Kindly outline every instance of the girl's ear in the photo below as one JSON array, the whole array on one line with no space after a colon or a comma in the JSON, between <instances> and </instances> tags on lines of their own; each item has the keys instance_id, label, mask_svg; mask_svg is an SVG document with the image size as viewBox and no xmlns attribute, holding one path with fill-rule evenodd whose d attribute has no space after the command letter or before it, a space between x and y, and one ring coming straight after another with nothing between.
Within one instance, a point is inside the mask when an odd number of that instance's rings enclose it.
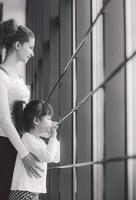
<instances>
[{"instance_id":1,"label":"girl's ear","mask_svg":"<svg viewBox=\"0 0 136 200\"><path fill-rule=\"evenodd\" d=\"M33 121L34 125L38 125L40 121L38 117L34 117Z\"/></svg>"},{"instance_id":2,"label":"girl's ear","mask_svg":"<svg viewBox=\"0 0 136 200\"><path fill-rule=\"evenodd\" d=\"M15 49L18 50L20 49L20 42L18 40L15 44Z\"/></svg>"}]
</instances>

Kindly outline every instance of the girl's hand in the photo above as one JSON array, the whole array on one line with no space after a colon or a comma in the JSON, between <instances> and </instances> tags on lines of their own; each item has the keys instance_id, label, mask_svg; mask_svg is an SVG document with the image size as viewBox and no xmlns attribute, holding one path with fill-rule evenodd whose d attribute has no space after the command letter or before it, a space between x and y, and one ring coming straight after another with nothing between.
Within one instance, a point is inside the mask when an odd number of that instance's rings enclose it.
<instances>
[{"instance_id":1,"label":"girl's hand","mask_svg":"<svg viewBox=\"0 0 136 200\"><path fill-rule=\"evenodd\" d=\"M56 129L57 131L58 127L58 122L53 122L52 120L52 128Z\"/></svg>"},{"instance_id":2,"label":"girl's hand","mask_svg":"<svg viewBox=\"0 0 136 200\"><path fill-rule=\"evenodd\" d=\"M27 172L30 177L33 177L31 176L37 177L35 178L41 177L40 172L44 172L45 171L38 166L38 162L41 162L39 161L38 160L35 156L30 153L26 155L22 160L22 161Z\"/></svg>"},{"instance_id":3,"label":"girl's hand","mask_svg":"<svg viewBox=\"0 0 136 200\"><path fill-rule=\"evenodd\" d=\"M50 130L51 136L52 137L56 137L57 135L57 131L56 131L58 127L58 123L56 122L52 122L52 125Z\"/></svg>"}]
</instances>

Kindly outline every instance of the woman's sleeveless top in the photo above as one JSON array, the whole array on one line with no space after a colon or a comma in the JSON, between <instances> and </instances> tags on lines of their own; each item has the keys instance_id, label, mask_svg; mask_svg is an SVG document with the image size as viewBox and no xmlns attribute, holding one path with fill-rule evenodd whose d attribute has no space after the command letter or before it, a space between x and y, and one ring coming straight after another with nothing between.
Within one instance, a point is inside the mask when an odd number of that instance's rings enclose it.
<instances>
[{"instance_id":1,"label":"woman's sleeveless top","mask_svg":"<svg viewBox=\"0 0 136 200\"><path fill-rule=\"evenodd\" d=\"M30 92L26 85L24 81L21 77L18 76L18 78L13 78L8 75L4 70L0 68L0 80L4 82L7 88L7 92L9 104L10 110L11 112L12 108L12 107L15 101L20 100L22 100L26 102L26 104L29 100L30 94ZM2 136L7 137L2 129L0 127L0 136ZM1 96L0 98L2 98Z\"/></svg>"}]
</instances>

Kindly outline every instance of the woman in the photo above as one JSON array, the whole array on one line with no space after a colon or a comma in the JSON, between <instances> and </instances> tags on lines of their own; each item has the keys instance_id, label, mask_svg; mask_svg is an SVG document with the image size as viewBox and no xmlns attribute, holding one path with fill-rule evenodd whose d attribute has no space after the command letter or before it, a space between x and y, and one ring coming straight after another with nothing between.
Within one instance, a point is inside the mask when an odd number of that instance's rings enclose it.
<instances>
[{"instance_id":1,"label":"woman","mask_svg":"<svg viewBox=\"0 0 136 200\"><path fill-rule=\"evenodd\" d=\"M1 54L4 49L6 52L5 57L2 62L0 66L0 156L1 160L0 169L0 198L3 200L7 200L9 195L13 171L16 155L16 151L17 151L29 175L30 176L34 176L38 178L43 170L38 167L38 162L34 156L30 154L22 142L18 133L14 125L11 114L12 106L16 100L22 100L28 103L29 97L29 91L26 86L24 82L17 72L17 65L20 60L24 63L27 63L29 59L33 56L33 51L35 39L33 32L26 27L19 25L18 27L14 20L10 19L10 20L5 21L0 24L0 46Z\"/></svg>"}]
</instances>

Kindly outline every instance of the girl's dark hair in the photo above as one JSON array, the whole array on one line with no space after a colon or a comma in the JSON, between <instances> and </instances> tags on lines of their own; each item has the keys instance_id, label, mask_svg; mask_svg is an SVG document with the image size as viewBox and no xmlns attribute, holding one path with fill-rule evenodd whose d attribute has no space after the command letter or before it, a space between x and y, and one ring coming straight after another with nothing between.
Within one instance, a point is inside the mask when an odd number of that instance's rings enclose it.
<instances>
[{"instance_id":1,"label":"girl's dark hair","mask_svg":"<svg viewBox=\"0 0 136 200\"><path fill-rule=\"evenodd\" d=\"M12 48L14 43L18 41L22 44L25 42L28 42L30 38L34 38L34 33L28 28L24 26L20 25L18 26L16 22L13 19L9 19L9 20L1 22L0 25L0 50L2 51L3 47L4 49L5 47L7 52Z\"/></svg>"},{"instance_id":2,"label":"girl's dark hair","mask_svg":"<svg viewBox=\"0 0 136 200\"><path fill-rule=\"evenodd\" d=\"M34 128L34 122L33 124L34 117L38 117L40 120L43 116L48 115L49 115L53 116L54 112L53 113L53 109L51 105L44 102L45 101L35 100L31 100L25 107L23 111L24 103L24 101L16 101L13 107L12 111L12 115L15 126L18 132L21 134L25 131L29 131Z\"/></svg>"},{"instance_id":3,"label":"girl's dark hair","mask_svg":"<svg viewBox=\"0 0 136 200\"><path fill-rule=\"evenodd\" d=\"M15 101L15 102L12 108L12 114L11 112L13 122L20 136L22 136L23 131L24 133L24 129L23 114L23 109L25 105L25 102L23 101Z\"/></svg>"}]
</instances>

